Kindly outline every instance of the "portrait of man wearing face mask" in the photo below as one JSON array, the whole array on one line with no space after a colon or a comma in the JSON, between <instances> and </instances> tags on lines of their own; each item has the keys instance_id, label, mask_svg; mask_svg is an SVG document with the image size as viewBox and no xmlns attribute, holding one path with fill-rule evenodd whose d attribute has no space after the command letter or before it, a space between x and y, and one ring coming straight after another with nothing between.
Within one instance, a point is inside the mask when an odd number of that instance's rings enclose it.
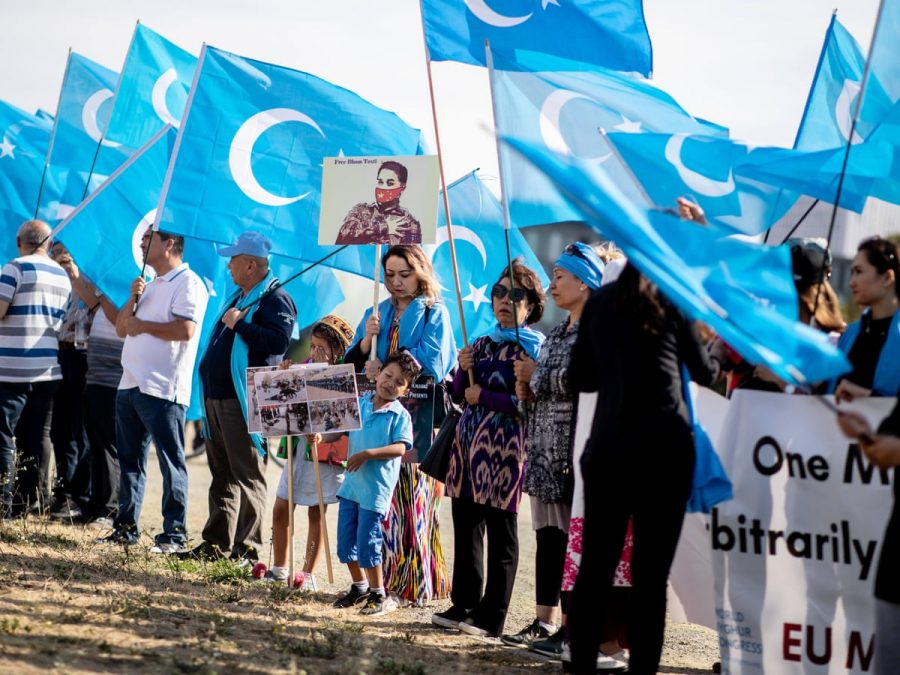
<instances>
[{"instance_id":1,"label":"portrait of man wearing face mask","mask_svg":"<svg viewBox=\"0 0 900 675\"><path fill-rule=\"evenodd\" d=\"M398 162L390 160L380 164L377 174L374 202L356 204L343 219L335 244L384 244L393 245L422 243L422 234L420 222L406 209L400 205L400 198L406 187L408 172L407 168Z\"/></svg>"}]
</instances>

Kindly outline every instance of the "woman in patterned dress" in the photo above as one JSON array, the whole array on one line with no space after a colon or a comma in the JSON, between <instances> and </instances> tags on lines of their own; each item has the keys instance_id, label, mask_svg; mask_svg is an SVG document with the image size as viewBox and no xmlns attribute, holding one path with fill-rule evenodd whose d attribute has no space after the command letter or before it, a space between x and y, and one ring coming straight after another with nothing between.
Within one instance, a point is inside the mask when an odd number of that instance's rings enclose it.
<instances>
[{"instance_id":1,"label":"woman in patterned dress","mask_svg":"<svg viewBox=\"0 0 900 675\"><path fill-rule=\"evenodd\" d=\"M545 296L536 273L517 260L501 275L491 292L493 310L498 323L494 330L460 352L458 369L451 388L454 398L466 404L457 426L450 459L446 489L451 498L454 533L453 605L449 610L433 615L432 622L442 627L455 628L476 636L500 636L512 593L518 559L517 515L521 494L525 455L526 429L515 394L514 363L525 354L536 359L544 336L527 326L542 317ZM483 561L485 531L487 535L487 574L485 579ZM469 380L469 370L474 373L474 385Z\"/></svg>"},{"instance_id":2,"label":"woman in patterned dress","mask_svg":"<svg viewBox=\"0 0 900 675\"><path fill-rule=\"evenodd\" d=\"M434 377L436 383L443 381L456 364L456 347L448 310L440 299L440 287L431 264L421 247L416 245L396 245L390 247L382 258L384 284L391 296L379 304L377 313L368 308L357 329L356 338L345 358L345 362L353 363L358 371L364 370L371 380L375 378L384 359L401 348L408 350L421 364L424 374ZM403 460L400 477L393 496L390 512L384 522L385 532L384 542L385 552L383 567L386 590L406 602L423 605L431 600L448 597L450 586L439 533L439 515L442 484L419 471L414 448ZM368 359L374 342L376 358Z\"/></svg>"},{"instance_id":3,"label":"woman in patterned dress","mask_svg":"<svg viewBox=\"0 0 900 675\"><path fill-rule=\"evenodd\" d=\"M525 358L515 364L518 399L528 402L528 460L526 468L524 490L530 497L532 524L536 534L535 576L536 619L516 634L502 636L501 640L509 646L528 647L545 655L560 657L563 651L564 630L555 632L556 607L562 601L563 614L566 609L566 593L561 593L575 482L573 451L576 397L569 385L568 368L582 312L591 293L600 287L604 272L604 263L591 246L578 242L566 247L555 263L549 292L558 307L568 312L568 316L554 328L543 345L537 361ZM611 665L624 667L624 663L617 662Z\"/></svg>"}]
</instances>

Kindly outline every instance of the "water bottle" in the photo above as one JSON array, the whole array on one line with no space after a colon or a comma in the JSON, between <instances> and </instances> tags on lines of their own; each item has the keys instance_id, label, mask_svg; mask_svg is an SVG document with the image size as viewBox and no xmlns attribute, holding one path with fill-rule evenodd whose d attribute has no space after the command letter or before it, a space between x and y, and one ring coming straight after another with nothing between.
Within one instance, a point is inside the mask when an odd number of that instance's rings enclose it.
<instances>
[{"instance_id":1,"label":"water bottle","mask_svg":"<svg viewBox=\"0 0 900 675\"><path fill-rule=\"evenodd\" d=\"M74 345L76 349L83 350L87 348L87 344L89 332L89 320L88 311L85 306L80 305L75 312L74 317Z\"/></svg>"}]
</instances>

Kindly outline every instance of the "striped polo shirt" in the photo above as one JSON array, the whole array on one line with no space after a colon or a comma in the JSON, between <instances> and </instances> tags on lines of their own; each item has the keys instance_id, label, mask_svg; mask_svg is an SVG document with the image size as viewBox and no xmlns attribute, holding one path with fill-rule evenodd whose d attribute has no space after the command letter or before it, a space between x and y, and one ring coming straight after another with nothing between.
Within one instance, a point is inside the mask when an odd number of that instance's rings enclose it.
<instances>
[{"instance_id":1,"label":"striped polo shirt","mask_svg":"<svg viewBox=\"0 0 900 675\"><path fill-rule=\"evenodd\" d=\"M65 271L46 255L33 254L14 259L3 267L0 273L0 300L10 303L7 312L0 322L0 382L36 382L62 379L58 361L58 336L63 324L66 303L71 292L71 284Z\"/></svg>"}]
</instances>

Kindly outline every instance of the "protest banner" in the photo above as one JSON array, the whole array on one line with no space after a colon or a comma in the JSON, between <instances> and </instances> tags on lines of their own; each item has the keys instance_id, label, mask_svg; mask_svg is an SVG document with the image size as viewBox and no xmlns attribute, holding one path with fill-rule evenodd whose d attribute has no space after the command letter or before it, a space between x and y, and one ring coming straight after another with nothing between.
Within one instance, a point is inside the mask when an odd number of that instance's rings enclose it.
<instances>
[{"instance_id":1,"label":"protest banner","mask_svg":"<svg viewBox=\"0 0 900 675\"><path fill-rule=\"evenodd\" d=\"M881 541L891 506L890 473L873 468L855 443L840 435L833 413L814 397L740 391L733 396L717 448L724 466L734 484L734 499L719 505L710 515L709 535L716 581L716 628L719 634L723 673L866 673L872 666L874 623L873 587ZM875 428L895 404L894 398L866 398L846 407L864 415Z\"/></svg>"}]
</instances>

